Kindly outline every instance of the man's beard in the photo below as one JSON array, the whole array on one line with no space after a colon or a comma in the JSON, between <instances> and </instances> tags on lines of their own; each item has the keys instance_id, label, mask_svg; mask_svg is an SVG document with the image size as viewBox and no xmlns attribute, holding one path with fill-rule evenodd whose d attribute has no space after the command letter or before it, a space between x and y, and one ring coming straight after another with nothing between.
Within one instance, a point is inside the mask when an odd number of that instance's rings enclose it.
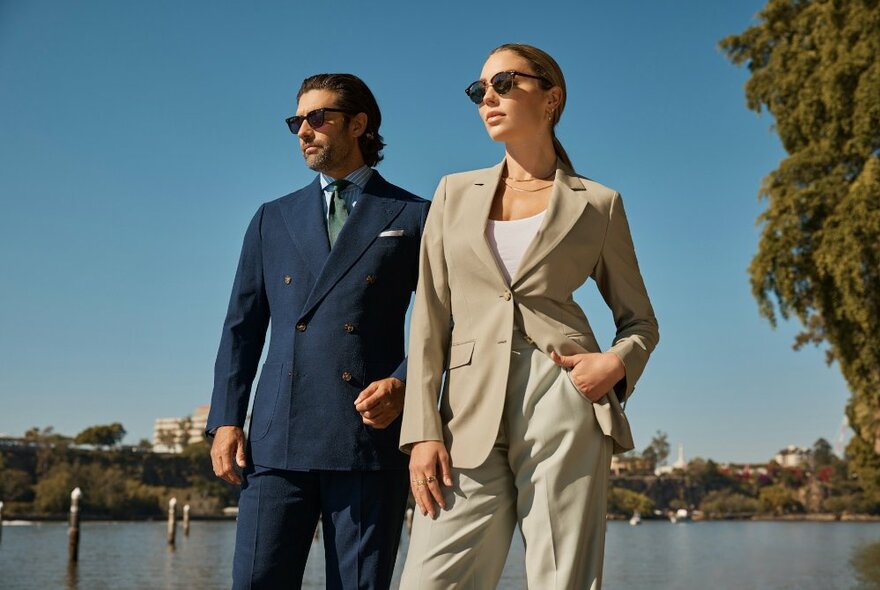
<instances>
[{"instance_id":1,"label":"man's beard","mask_svg":"<svg viewBox=\"0 0 880 590\"><path fill-rule=\"evenodd\" d=\"M319 145L311 144L320 149L316 153L309 155L303 154L307 166L311 169L318 172L325 172L334 168L341 162L344 161L348 154L347 150L336 147L335 148L328 145Z\"/></svg>"}]
</instances>

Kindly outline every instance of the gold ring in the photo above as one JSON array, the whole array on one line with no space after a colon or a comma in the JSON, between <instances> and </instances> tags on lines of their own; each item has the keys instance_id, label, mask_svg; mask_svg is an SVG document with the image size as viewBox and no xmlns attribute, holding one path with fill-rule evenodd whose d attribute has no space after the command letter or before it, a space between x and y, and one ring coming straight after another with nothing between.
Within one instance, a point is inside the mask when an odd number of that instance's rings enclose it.
<instances>
[{"instance_id":1,"label":"gold ring","mask_svg":"<svg viewBox=\"0 0 880 590\"><path fill-rule=\"evenodd\" d=\"M427 483L428 482L424 479L417 479L412 481L419 487L422 487L426 485Z\"/></svg>"}]
</instances>

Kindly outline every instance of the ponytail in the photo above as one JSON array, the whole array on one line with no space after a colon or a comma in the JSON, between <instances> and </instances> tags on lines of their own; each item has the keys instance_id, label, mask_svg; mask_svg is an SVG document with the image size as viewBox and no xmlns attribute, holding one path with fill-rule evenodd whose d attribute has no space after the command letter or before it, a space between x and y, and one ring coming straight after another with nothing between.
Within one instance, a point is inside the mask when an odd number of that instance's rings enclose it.
<instances>
[{"instance_id":1,"label":"ponytail","mask_svg":"<svg viewBox=\"0 0 880 590\"><path fill-rule=\"evenodd\" d=\"M570 159L558 138L556 137L554 129L551 129L551 133L553 144L554 150L557 156L568 168L573 169L573 166Z\"/></svg>"}]
</instances>

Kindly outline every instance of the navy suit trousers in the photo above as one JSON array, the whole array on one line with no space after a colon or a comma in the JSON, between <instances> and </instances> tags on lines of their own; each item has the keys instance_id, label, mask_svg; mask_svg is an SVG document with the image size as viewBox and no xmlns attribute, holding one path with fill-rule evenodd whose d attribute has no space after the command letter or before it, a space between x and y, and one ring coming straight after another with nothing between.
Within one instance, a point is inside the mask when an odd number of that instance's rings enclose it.
<instances>
[{"instance_id":1,"label":"navy suit trousers","mask_svg":"<svg viewBox=\"0 0 880 590\"><path fill-rule=\"evenodd\" d=\"M233 570L233 590L280 589L299 589L302 585L304 571L319 517L321 518L326 560L326 588L330 590L367 589L386 590L390 587L404 516L409 486L407 470L357 471L289 471L256 466L246 468L240 498Z\"/></svg>"}]
</instances>

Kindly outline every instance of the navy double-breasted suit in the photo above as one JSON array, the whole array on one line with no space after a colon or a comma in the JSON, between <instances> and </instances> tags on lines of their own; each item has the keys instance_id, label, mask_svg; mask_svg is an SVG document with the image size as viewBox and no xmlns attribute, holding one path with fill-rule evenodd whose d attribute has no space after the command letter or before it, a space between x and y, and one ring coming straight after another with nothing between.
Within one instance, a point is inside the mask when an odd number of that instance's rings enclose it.
<instances>
[{"instance_id":1,"label":"navy double-breasted suit","mask_svg":"<svg viewBox=\"0 0 880 590\"><path fill-rule=\"evenodd\" d=\"M405 380L404 319L417 279L420 238L430 203L389 183L374 171L331 252L328 241L319 178L301 190L261 206L247 228L218 353L208 430L224 425L244 426L251 388L270 322L272 333L253 404L249 443L254 464L283 469L369 470L406 467L406 456L398 451L400 419L382 431L364 425L353 404L360 391L372 381L392 376Z\"/></svg>"},{"instance_id":2,"label":"navy double-breasted suit","mask_svg":"<svg viewBox=\"0 0 880 590\"><path fill-rule=\"evenodd\" d=\"M255 545L286 513L285 503L269 508L258 505L268 494L302 496L313 487L320 498L296 505L307 513L289 515L291 522L309 523L323 513L327 534L329 503L351 512L350 503L374 503L364 491L354 501L337 496L350 490L331 490L338 495L327 502L327 482L311 484L303 473L373 472L378 486L388 479L378 473L393 471L401 489L400 513L405 502L407 457L399 451L400 417L383 430L365 426L353 402L370 382L393 376L405 381L404 317L417 281L420 239L430 203L387 182L374 169L331 250L329 246L320 177L302 189L261 206L247 227L216 361L214 385L207 431L226 425L244 426L252 386L269 327L271 338L254 399L247 446L248 467L240 505L238 536L253 537ZM254 492L252 515L241 514L248 484L260 469L282 470L295 492ZM236 568L242 571L272 567L262 563L284 549L272 549L248 558L254 563L239 567L241 538L236 544ZM371 520L388 519L388 515L366 513L361 517L346 513L339 521L351 521L367 535ZM363 569L363 547L352 547L355 569ZM395 513L394 552L400 526ZM241 587L251 587L251 581L241 581ZM355 484L347 483L334 486L348 488ZM384 497L387 491L371 492Z\"/></svg>"}]
</instances>

